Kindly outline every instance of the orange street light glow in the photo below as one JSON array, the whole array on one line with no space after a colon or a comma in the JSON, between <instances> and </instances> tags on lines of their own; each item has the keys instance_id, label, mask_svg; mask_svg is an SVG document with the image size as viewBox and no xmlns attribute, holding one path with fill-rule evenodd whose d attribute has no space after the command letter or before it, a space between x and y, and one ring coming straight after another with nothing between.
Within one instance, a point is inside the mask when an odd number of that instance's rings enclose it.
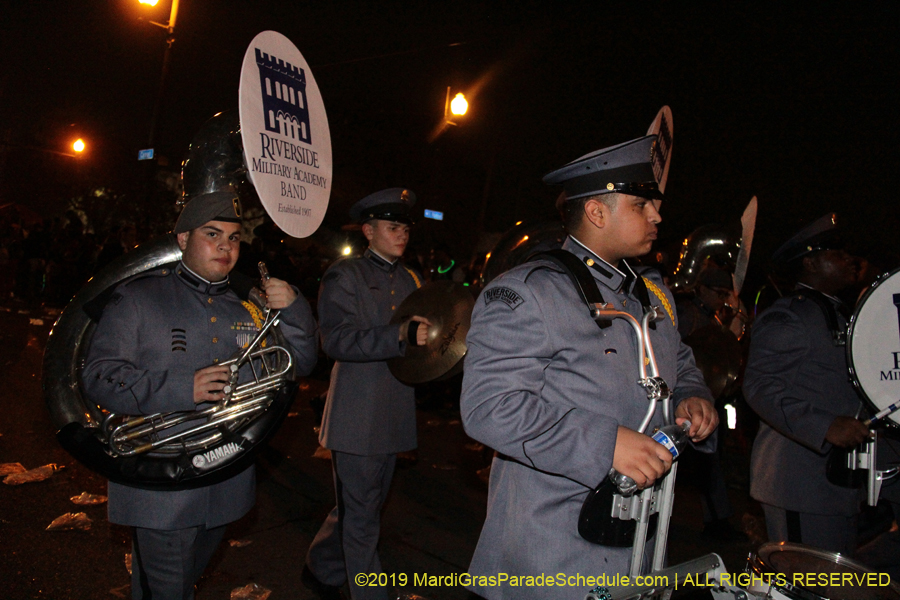
<instances>
[{"instance_id":1,"label":"orange street light glow","mask_svg":"<svg viewBox=\"0 0 900 600\"><path fill-rule=\"evenodd\" d=\"M79 138L79 139L74 142L72 146L75 152L80 152L84 151L85 147L85 144L83 140Z\"/></svg>"},{"instance_id":2,"label":"orange street light glow","mask_svg":"<svg viewBox=\"0 0 900 600\"><path fill-rule=\"evenodd\" d=\"M158 2L158 0L139 0L139 3L151 6L155 6Z\"/></svg>"},{"instance_id":3,"label":"orange street light glow","mask_svg":"<svg viewBox=\"0 0 900 600\"><path fill-rule=\"evenodd\" d=\"M462 93L458 93L450 103L451 113L455 115L460 116L464 115L467 111L468 107L468 103Z\"/></svg>"}]
</instances>

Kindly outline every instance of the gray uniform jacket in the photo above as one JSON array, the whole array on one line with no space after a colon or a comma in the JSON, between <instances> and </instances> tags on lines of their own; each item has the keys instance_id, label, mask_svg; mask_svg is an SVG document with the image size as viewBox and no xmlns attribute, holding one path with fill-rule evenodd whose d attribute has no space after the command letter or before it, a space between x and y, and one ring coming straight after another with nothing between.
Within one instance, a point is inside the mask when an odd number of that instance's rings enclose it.
<instances>
[{"instance_id":1,"label":"gray uniform jacket","mask_svg":"<svg viewBox=\"0 0 900 600\"><path fill-rule=\"evenodd\" d=\"M388 323L403 300L419 286L419 279L398 261L389 263L368 249L363 257L342 260L331 266L323 277L318 302L318 308L323 348L326 354L336 361L332 371L320 435L320 443L328 449L359 455L391 454L413 449L417 446L414 389L398 381L388 370L387 359L404 356L407 343L398 341L400 325Z\"/></svg>"},{"instance_id":2,"label":"gray uniform jacket","mask_svg":"<svg viewBox=\"0 0 900 600\"><path fill-rule=\"evenodd\" d=\"M744 384L746 400L762 419L751 453L751 495L758 501L788 510L817 514L852 515L858 511L858 491L829 484L826 478L827 455L831 445L825 441L825 434L836 416L856 416L861 402L850 381L844 346L835 346L822 309L815 301L803 295L779 299L757 318L754 326ZM847 321L838 313L839 326L845 329Z\"/></svg>"},{"instance_id":3,"label":"gray uniform jacket","mask_svg":"<svg viewBox=\"0 0 900 600\"><path fill-rule=\"evenodd\" d=\"M257 327L250 313L226 282L210 283L195 275L180 264L151 271L120 285L106 306L93 336L82 376L87 396L111 412L122 414L150 414L160 412L197 410L193 400L194 371L229 358L255 335ZM205 524L209 528L237 520L253 506L255 495L255 473L252 467L220 483L192 490L168 491L145 490L109 482L109 521L118 524L171 531ZM315 323L309 305L301 295L281 313L281 329L292 349L297 375L307 374L315 364L317 352Z\"/></svg>"},{"instance_id":4,"label":"gray uniform jacket","mask_svg":"<svg viewBox=\"0 0 900 600\"><path fill-rule=\"evenodd\" d=\"M649 406L645 390L638 385L638 347L634 331L626 321L616 318L608 328L600 330L568 277L553 264L532 262L516 267L490 283L476 302L468 335L461 403L463 424L469 435L498 451L491 472L486 520L468 573L474 576L563 574L585 576L628 572L631 548L610 548L588 543L577 533L577 519L587 493L600 483L611 467L619 424L637 430ZM712 400L690 349L681 342L675 319L673 298L654 270L644 272L666 301L650 290L651 304L665 307L666 316L650 334L662 377L674 392L676 402L695 395ZM636 274L624 263L616 270L570 237L562 247L582 259L592 258L596 265L591 271L605 302L640 319L643 309L632 291ZM505 598L582 598L586 590L569 587L519 587L480 585L475 581L472 589L488 599ZM663 423L662 410L658 408L649 428Z\"/></svg>"}]
</instances>

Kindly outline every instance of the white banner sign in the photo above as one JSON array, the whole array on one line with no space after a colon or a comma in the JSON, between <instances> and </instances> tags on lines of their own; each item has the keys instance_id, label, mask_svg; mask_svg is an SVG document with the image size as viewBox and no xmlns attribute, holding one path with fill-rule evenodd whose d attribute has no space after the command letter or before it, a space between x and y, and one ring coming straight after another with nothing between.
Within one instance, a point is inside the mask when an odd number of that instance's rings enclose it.
<instances>
[{"instance_id":1,"label":"white banner sign","mask_svg":"<svg viewBox=\"0 0 900 600\"><path fill-rule=\"evenodd\" d=\"M268 214L285 233L298 238L306 237L315 232L324 218L332 187L332 152L329 126L321 94L306 60L289 39L275 31L265 31L255 37L248 48L243 62L239 92L239 112L245 160L250 178Z\"/></svg>"}]
</instances>

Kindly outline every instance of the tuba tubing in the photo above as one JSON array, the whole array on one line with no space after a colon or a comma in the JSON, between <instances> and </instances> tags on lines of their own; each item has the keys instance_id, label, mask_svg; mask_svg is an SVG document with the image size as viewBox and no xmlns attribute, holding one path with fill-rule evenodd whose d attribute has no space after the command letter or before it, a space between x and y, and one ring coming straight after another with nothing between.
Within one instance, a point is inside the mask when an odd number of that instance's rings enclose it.
<instances>
[{"instance_id":1,"label":"tuba tubing","mask_svg":"<svg viewBox=\"0 0 900 600\"><path fill-rule=\"evenodd\" d=\"M224 435L219 426L232 424L241 419L255 415L267 409L274 395L269 393L277 390L292 373L293 362L290 353L282 346L258 347L269 331L277 322L277 311L268 315L266 323L245 350L238 351L236 356L219 364L230 367L232 383L226 387L224 399L201 411L179 411L139 416L118 415L111 413L104 421L103 432L110 452L118 456L126 456L153 451L158 451L177 454L185 450L205 449L220 440ZM206 421L188 429L179 431L167 437L159 437L163 432L193 421ZM246 365L251 370L253 379L242 384L236 385L240 368ZM198 439L196 435L208 432L216 432Z\"/></svg>"},{"instance_id":2,"label":"tuba tubing","mask_svg":"<svg viewBox=\"0 0 900 600\"><path fill-rule=\"evenodd\" d=\"M80 375L97 319L104 303L119 283L142 273L181 260L181 251L172 233L147 243L114 261L95 275L73 298L52 328L43 357L42 390L61 445L84 465L114 482L145 489L180 490L210 485L229 478L252 464L254 451L272 436L285 417L296 392L291 354L277 326L277 313L273 313L267 321L269 347L241 350L226 365L245 360L253 372L252 380L238 386L216 405L196 411L137 416L114 415L105 412L83 395ZM181 426L189 429L161 439L160 432ZM253 343L258 343L267 333L264 327Z\"/></svg>"}]
</instances>

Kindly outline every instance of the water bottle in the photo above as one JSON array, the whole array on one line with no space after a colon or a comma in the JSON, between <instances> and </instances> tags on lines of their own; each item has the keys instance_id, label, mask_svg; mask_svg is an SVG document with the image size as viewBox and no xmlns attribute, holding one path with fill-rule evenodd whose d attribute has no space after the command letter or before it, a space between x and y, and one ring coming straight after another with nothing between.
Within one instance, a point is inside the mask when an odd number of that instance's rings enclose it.
<instances>
[{"instance_id":1,"label":"water bottle","mask_svg":"<svg viewBox=\"0 0 900 600\"><path fill-rule=\"evenodd\" d=\"M653 432L651 436L653 440L664 446L672 455L673 461L677 459L689 440L688 433L691 426L691 422L686 420L681 425L673 424L657 427ZM610 475L619 491L624 496L628 496L632 494L637 490L637 486L633 479L627 476L623 475L611 470Z\"/></svg>"},{"instance_id":2,"label":"water bottle","mask_svg":"<svg viewBox=\"0 0 900 600\"><path fill-rule=\"evenodd\" d=\"M611 469L608 477L604 478L598 486L588 494L583 503L578 522L578 531L581 537L591 543L614 547L628 547L633 546L636 528L636 521L632 519L621 519L617 516L613 516L614 495L618 492L622 496L629 496L637 491L637 485L631 478L618 473L615 469ZM654 430L651 437L671 452L674 461L678 457L689 439L687 434L691 426L691 422L686 421L681 425L668 425ZM655 513L650 516L648 527L648 535L653 535L656 529L658 515Z\"/></svg>"}]
</instances>

